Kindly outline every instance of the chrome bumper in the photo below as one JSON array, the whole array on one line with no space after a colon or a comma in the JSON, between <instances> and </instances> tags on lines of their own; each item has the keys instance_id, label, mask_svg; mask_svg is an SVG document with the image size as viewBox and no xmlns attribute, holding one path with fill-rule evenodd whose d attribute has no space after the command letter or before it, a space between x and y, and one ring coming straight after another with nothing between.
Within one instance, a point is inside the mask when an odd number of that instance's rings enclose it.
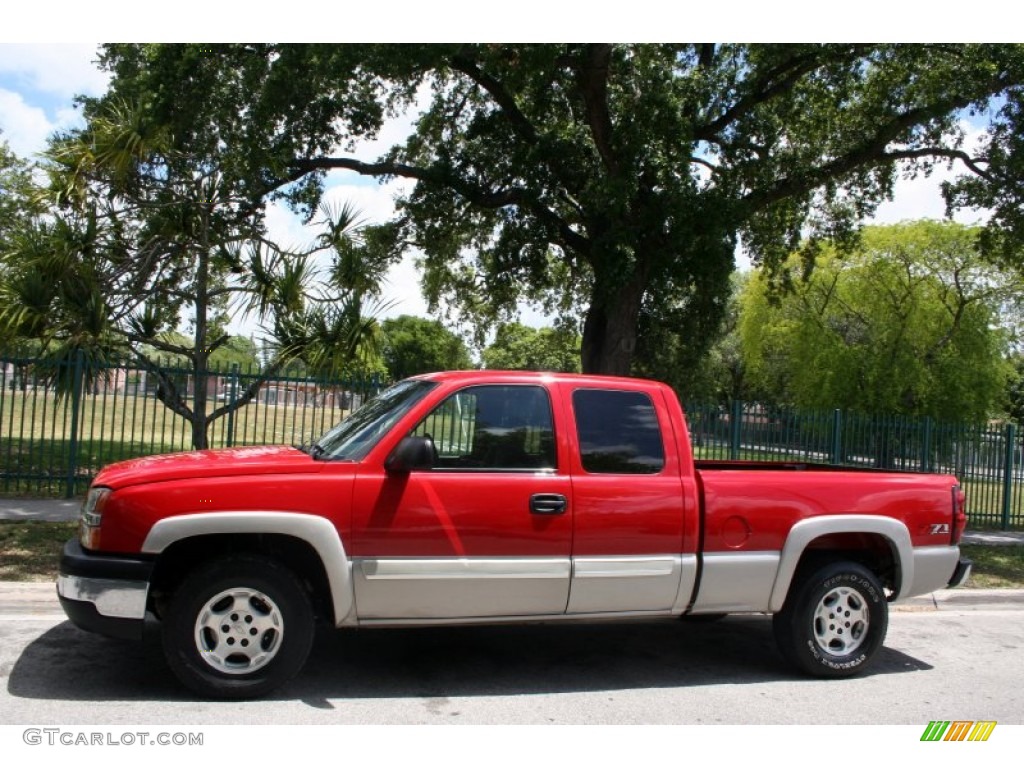
<instances>
[{"instance_id":1,"label":"chrome bumper","mask_svg":"<svg viewBox=\"0 0 1024 768\"><path fill-rule=\"evenodd\" d=\"M129 639L141 639L146 618L150 579L156 560L145 556L131 557L94 553L83 549L77 539L72 539L65 545L56 586L59 601L68 618L76 625L85 630L108 636Z\"/></svg>"},{"instance_id":2,"label":"chrome bumper","mask_svg":"<svg viewBox=\"0 0 1024 768\"><path fill-rule=\"evenodd\" d=\"M149 584L144 581L126 581L65 575L61 574L57 581L57 590L59 597L69 600L94 604L97 613L105 617L142 620L145 616Z\"/></svg>"}]
</instances>

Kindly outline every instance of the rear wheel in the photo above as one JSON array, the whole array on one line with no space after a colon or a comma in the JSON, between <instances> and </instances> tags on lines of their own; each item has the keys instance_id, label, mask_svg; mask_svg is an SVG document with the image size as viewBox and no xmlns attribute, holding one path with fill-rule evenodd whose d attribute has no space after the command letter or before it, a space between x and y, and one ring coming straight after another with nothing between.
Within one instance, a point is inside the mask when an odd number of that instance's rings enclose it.
<instances>
[{"instance_id":1,"label":"rear wheel","mask_svg":"<svg viewBox=\"0 0 1024 768\"><path fill-rule=\"evenodd\" d=\"M235 556L212 562L194 572L175 591L164 619L163 640L165 654L172 669L184 684L201 695L216 698L249 698L263 695L285 683L302 668L311 647L314 631L313 613L308 595L293 573L274 560L253 556Z\"/></svg>"},{"instance_id":2,"label":"rear wheel","mask_svg":"<svg viewBox=\"0 0 1024 768\"><path fill-rule=\"evenodd\" d=\"M780 651L788 661L806 673L822 677L842 677L857 674L867 667L882 646L887 631L888 607L883 587L875 575L862 565L852 562L836 562L797 575L782 610L773 617L773 628Z\"/></svg>"}]
</instances>

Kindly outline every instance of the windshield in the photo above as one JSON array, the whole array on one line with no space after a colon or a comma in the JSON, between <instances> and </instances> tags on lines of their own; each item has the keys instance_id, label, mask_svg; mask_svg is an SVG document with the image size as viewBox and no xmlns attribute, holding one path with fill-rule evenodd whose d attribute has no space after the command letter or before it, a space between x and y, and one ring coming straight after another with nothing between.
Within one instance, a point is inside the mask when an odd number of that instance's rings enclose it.
<instances>
[{"instance_id":1,"label":"windshield","mask_svg":"<svg viewBox=\"0 0 1024 768\"><path fill-rule=\"evenodd\" d=\"M436 386L434 382L419 380L404 380L385 390L353 412L316 441L312 450L312 456L349 460L361 460L374 447L380 438L430 390Z\"/></svg>"}]
</instances>

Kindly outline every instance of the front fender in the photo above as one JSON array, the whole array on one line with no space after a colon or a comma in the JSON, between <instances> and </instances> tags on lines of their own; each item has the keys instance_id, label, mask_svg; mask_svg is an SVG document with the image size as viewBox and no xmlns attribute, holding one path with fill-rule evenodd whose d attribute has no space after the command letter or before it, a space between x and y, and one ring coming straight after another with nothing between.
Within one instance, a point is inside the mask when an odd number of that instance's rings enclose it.
<instances>
[{"instance_id":1,"label":"front fender","mask_svg":"<svg viewBox=\"0 0 1024 768\"><path fill-rule=\"evenodd\" d=\"M330 521L320 516L288 512L260 511L256 512L215 512L180 515L158 521L147 535L142 547L144 553L158 555L173 543L189 538L217 534L273 534L290 536L306 542L316 551L325 569L331 592L331 599L337 626L355 623L351 564L337 530Z\"/></svg>"}]
</instances>

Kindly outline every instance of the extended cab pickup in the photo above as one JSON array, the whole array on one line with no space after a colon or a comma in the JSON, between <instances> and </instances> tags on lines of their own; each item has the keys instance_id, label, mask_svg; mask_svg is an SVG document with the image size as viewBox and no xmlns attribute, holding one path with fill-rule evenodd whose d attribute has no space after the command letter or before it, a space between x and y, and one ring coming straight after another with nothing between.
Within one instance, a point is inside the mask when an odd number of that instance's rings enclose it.
<instances>
[{"instance_id":1,"label":"extended cab pickup","mask_svg":"<svg viewBox=\"0 0 1024 768\"><path fill-rule=\"evenodd\" d=\"M141 637L145 619L158 619L168 663L183 682L202 695L237 698L261 695L293 677L307 660L317 619L341 627L717 615L736 612L771 612L781 655L804 672L837 678L863 670L882 645L887 629L887 603L964 582L971 565L960 558L958 543L966 523L963 495L955 477L834 469L804 464L694 461L683 411L671 389L657 382L611 377L483 371L429 374L399 382L353 413L310 446L241 448L148 457L108 466L96 477L83 507L80 537L66 544L57 587L66 614L83 629L120 637Z\"/></svg>"}]
</instances>

